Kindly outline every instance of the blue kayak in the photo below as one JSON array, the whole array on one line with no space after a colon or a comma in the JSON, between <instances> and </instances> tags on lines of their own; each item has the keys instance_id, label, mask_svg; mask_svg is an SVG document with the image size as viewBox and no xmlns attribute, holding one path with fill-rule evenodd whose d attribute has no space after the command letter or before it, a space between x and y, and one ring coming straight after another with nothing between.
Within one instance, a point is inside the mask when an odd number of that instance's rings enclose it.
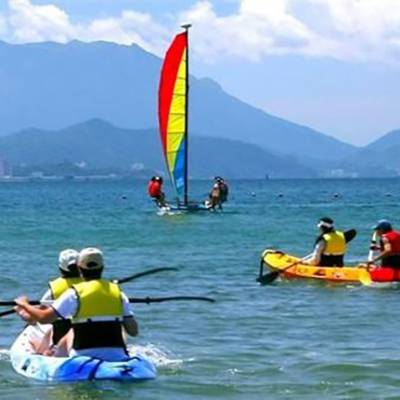
<instances>
[{"instance_id":1,"label":"blue kayak","mask_svg":"<svg viewBox=\"0 0 400 400\"><path fill-rule=\"evenodd\" d=\"M31 344L32 339L37 340L44 336L47 330L52 328L50 325L38 325L34 326L28 326L18 337L10 349L10 356L12 365L16 372L24 376L38 380L47 381L69 382L74 381L105 380L128 381L142 381L156 378L156 369L153 363L148 359L140 355L136 355L126 361L113 362L85 356L65 357L53 357L35 354Z\"/></svg>"}]
</instances>

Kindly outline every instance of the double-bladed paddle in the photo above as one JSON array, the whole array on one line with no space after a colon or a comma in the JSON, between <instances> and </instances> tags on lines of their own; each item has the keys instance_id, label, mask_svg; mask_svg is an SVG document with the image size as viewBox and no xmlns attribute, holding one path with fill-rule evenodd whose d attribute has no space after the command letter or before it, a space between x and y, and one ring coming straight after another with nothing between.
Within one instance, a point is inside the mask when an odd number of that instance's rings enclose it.
<instances>
[{"instance_id":1,"label":"double-bladed paddle","mask_svg":"<svg viewBox=\"0 0 400 400\"><path fill-rule=\"evenodd\" d=\"M149 304L154 303L160 303L170 301L203 301L211 303L215 303L215 299L210 298L201 296L174 296L170 297L150 297L138 298L134 297L128 298L129 302L138 304L139 303ZM0 306L16 306L15 301L0 301ZM15 313L14 309L8 310L0 313L0 317L6 316ZM38 300L28 301L32 305L39 305L42 303Z\"/></svg>"},{"instance_id":2,"label":"double-bladed paddle","mask_svg":"<svg viewBox=\"0 0 400 400\"><path fill-rule=\"evenodd\" d=\"M273 282L283 273L289 269L311 257L313 253L312 253L298 260L284 268L279 270L275 270L263 275L262 274L264 263L263 257L261 258L260 263L260 272L259 276L257 280L261 285L265 285ZM347 243L354 239L357 233L356 229L351 229L345 232L344 231L344 236ZM363 280L367 283L367 278L364 273ZM359 280L363 283L361 279Z\"/></svg>"},{"instance_id":3,"label":"double-bladed paddle","mask_svg":"<svg viewBox=\"0 0 400 400\"><path fill-rule=\"evenodd\" d=\"M112 280L113 283L122 284L122 283L126 283L141 277L151 275L159 272L168 271L176 271L179 269L172 267L162 267L158 268L155 268L131 275L131 276L120 279L116 279ZM11 309L3 312L0 312L0 317L6 316L15 313L15 309ZM13 305L15 304L11 304L9 305Z\"/></svg>"},{"instance_id":4,"label":"double-bladed paddle","mask_svg":"<svg viewBox=\"0 0 400 400\"><path fill-rule=\"evenodd\" d=\"M208 297L198 296L173 296L171 297L142 297L144 298L132 297L128 298L130 303L143 303L147 304L154 303L158 303L170 301L203 301L213 303L216 301L213 299ZM18 304L14 301L0 301L0 306L15 306ZM38 300L30 300L29 303L31 305L39 305L42 303Z\"/></svg>"},{"instance_id":5,"label":"double-bladed paddle","mask_svg":"<svg viewBox=\"0 0 400 400\"><path fill-rule=\"evenodd\" d=\"M135 279L145 276L165 271L176 271L179 269L172 267L163 267L159 268L156 268L138 273L135 274L125 278L112 280L113 283L122 284L122 283L126 283Z\"/></svg>"}]
</instances>

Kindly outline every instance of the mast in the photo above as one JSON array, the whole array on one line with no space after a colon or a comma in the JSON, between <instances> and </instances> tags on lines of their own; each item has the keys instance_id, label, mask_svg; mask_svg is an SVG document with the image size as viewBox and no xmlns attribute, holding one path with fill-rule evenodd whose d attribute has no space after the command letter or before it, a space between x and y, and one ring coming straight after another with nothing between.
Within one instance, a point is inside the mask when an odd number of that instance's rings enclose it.
<instances>
[{"instance_id":1,"label":"mast","mask_svg":"<svg viewBox=\"0 0 400 400\"><path fill-rule=\"evenodd\" d=\"M187 206L188 204L188 153L189 141L188 134L189 102L189 29L191 26L191 24L184 24L180 26L185 30L187 44L186 53L186 81L185 83L186 87L185 94L186 92L185 107L185 112L186 116L185 121L185 144L184 161L185 159L184 166L184 178L185 182L184 197L184 205Z\"/></svg>"}]
</instances>

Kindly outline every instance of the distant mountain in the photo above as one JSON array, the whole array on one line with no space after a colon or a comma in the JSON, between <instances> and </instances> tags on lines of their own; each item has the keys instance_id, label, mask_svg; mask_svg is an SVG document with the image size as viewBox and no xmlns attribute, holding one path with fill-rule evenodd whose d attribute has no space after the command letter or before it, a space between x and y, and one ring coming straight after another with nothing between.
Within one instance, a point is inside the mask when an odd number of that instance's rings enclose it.
<instances>
[{"instance_id":1,"label":"distant mountain","mask_svg":"<svg viewBox=\"0 0 400 400\"><path fill-rule=\"evenodd\" d=\"M371 143L367 146L365 148L366 150L379 151L383 151L388 149L391 147L400 145L400 129L398 129L387 133L375 141Z\"/></svg>"},{"instance_id":2,"label":"distant mountain","mask_svg":"<svg viewBox=\"0 0 400 400\"><path fill-rule=\"evenodd\" d=\"M203 134L210 133L214 136L232 138L260 145L276 153L296 156L300 158L306 156L313 159L335 159L352 154L356 150L355 146L350 145L311 129L268 114L261 110L251 106L228 94L215 82L209 79L203 79L198 81L194 81L192 85L194 93L191 110L192 125L197 132Z\"/></svg>"},{"instance_id":3,"label":"distant mountain","mask_svg":"<svg viewBox=\"0 0 400 400\"><path fill-rule=\"evenodd\" d=\"M367 168L372 171L379 169L385 168L389 175L400 175L400 130L394 130L384 135L380 138L367 146L355 152L351 158L352 163L360 167Z\"/></svg>"},{"instance_id":4,"label":"distant mountain","mask_svg":"<svg viewBox=\"0 0 400 400\"><path fill-rule=\"evenodd\" d=\"M58 129L92 118L101 118L120 126L136 129L156 128L157 93L161 60L136 45L126 46L103 42L85 43L74 41L67 44L45 43L14 45L0 42L0 104L7 104L0 108L0 134L5 134L32 126L44 129ZM301 158L304 154L313 159L335 159L353 154L355 147L313 130L270 115L229 95L216 83L208 79L196 79L192 76L190 92L190 130L195 135L229 138L255 144L275 153Z\"/></svg>"},{"instance_id":5,"label":"distant mountain","mask_svg":"<svg viewBox=\"0 0 400 400\"><path fill-rule=\"evenodd\" d=\"M33 166L39 170L59 170L60 165L71 164L75 166L74 174L78 174L78 167L83 172L89 169L116 172L126 172L143 169L150 171L164 171L164 161L157 131L153 129L133 130L119 128L99 119L92 120L57 131L29 129L0 138L0 158L5 159L14 166L21 167ZM197 178L207 178L216 175L221 175L231 178L264 178L267 173L272 177L312 177L317 176L314 171L288 158L274 155L258 146L228 139L194 136L190 143L190 176Z\"/></svg>"}]
</instances>

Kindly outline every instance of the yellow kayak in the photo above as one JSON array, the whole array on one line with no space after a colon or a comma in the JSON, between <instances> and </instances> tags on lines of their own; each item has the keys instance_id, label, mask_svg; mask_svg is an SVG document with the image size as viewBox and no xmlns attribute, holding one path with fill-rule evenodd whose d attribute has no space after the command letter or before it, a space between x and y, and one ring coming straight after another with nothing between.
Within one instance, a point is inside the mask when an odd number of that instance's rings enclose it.
<instances>
[{"instance_id":1,"label":"yellow kayak","mask_svg":"<svg viewBox=\"0 0 400 400\"><path fill-rule=\"evenodd\" d=\"M264 267L267 267L275 271L281 270L284 277L289 278L309 278L318 280L322 280L334 282L351 283L361 283L367 285L371 284L371 279L370 275L366 269L354 266L334 267L313 266L302 263L300 258L276 250L268 249L262 253L262 260Z\"/></svg>"}]
</instances>

